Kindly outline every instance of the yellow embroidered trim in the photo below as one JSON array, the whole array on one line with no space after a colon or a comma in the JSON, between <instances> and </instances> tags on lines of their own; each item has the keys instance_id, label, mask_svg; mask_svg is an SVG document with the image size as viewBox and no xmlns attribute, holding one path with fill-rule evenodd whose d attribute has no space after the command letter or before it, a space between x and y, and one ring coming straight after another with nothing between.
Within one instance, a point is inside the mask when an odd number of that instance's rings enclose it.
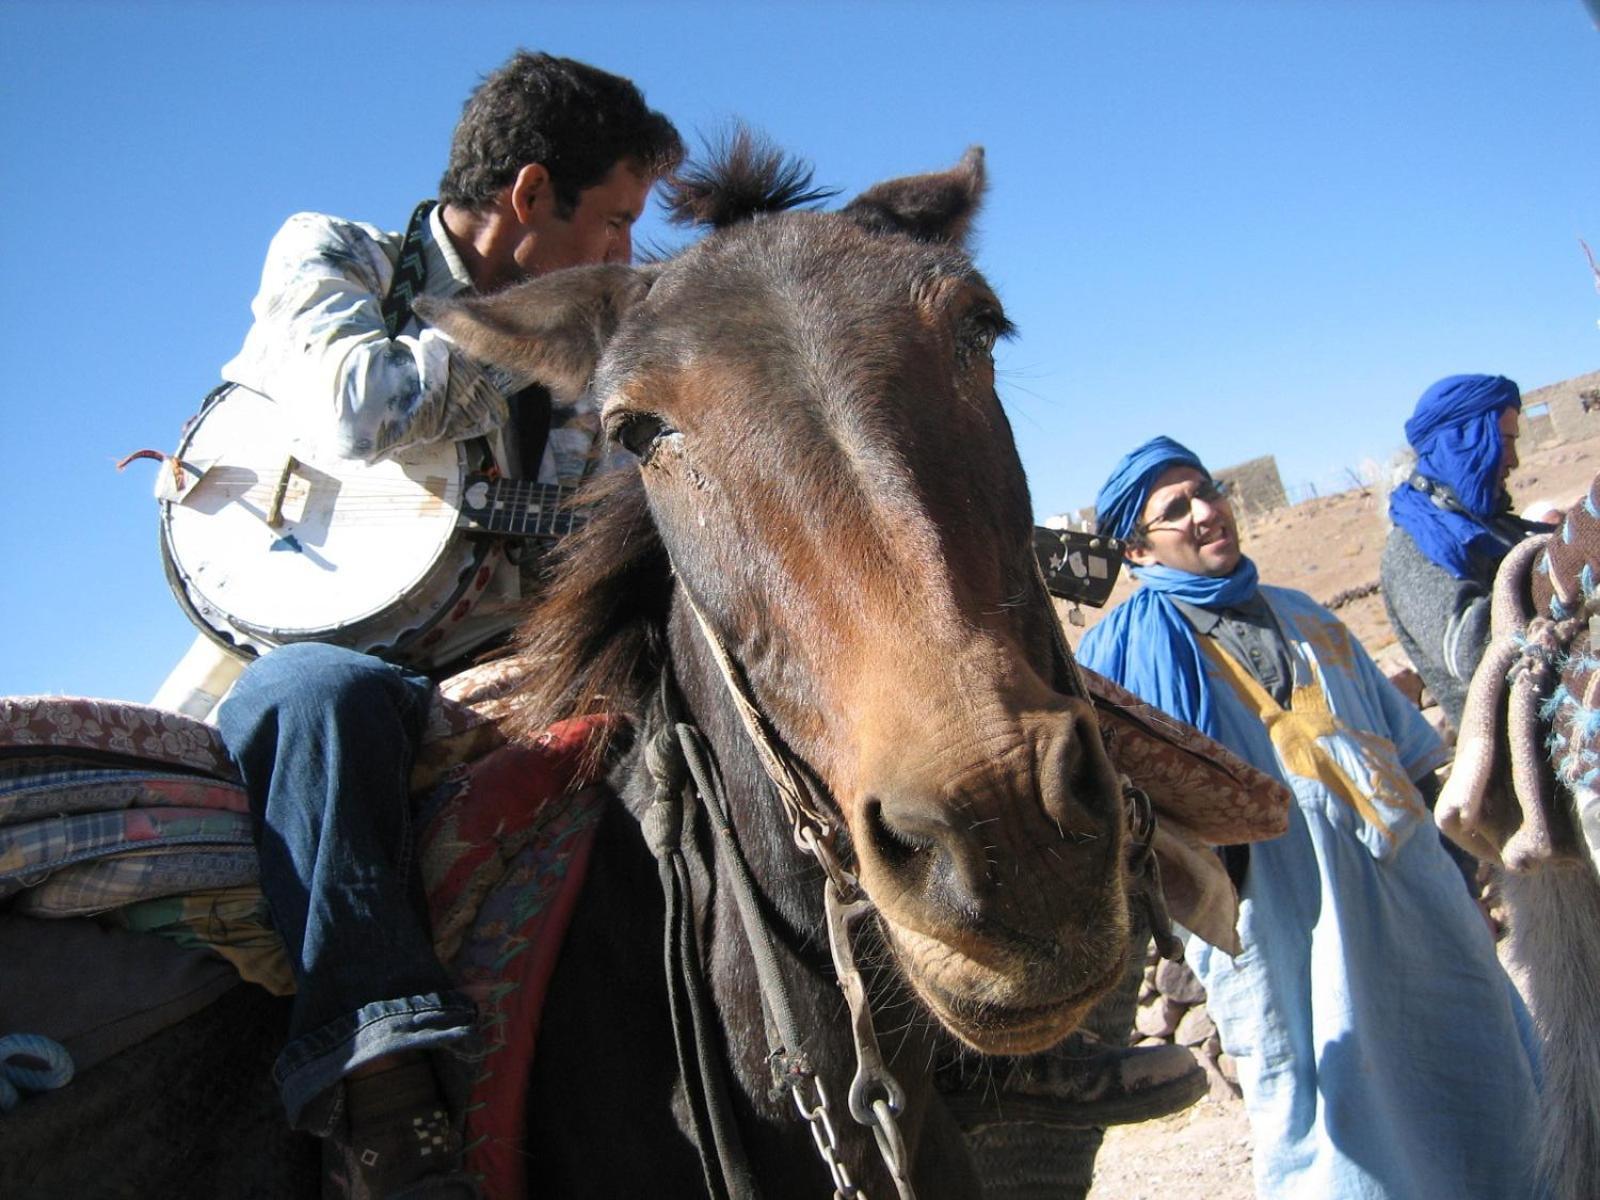
<instances>
[{"instance_id":1,"label":"yellow embroidered trim","mask_svg":"<svg viewBox=\"0 0 1600 1200\"><path fill-rule=\"evenodd\" d=\"M1316 781L1350 805L1366 821L1386 837L1393 837L1391 827L1379 814L1370 797L1357 787L1318 739L1343 735L1358 743L1371 769L1375 797L1397 807L1421 811L1421 805L1410 785L1384 748L1384 738L1344 726L1332 712L1323 689L1313 647L1306 646L1311 683L1293 687L1290 710L1284 710L1249 672L1209 637L1198 637L1202 651L1243 701L1262 721L1286 771ZM1332 646L1325 636L1322 643Z\"/></svg>"}]
</instances>

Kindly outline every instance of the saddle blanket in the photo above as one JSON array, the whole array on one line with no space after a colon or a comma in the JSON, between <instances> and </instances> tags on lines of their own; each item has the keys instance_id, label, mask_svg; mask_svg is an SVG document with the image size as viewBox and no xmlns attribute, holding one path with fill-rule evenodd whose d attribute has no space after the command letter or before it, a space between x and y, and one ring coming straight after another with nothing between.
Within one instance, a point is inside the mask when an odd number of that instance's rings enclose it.
<instances>
[{"instance_id":1,"label":"saddle blanket","mask_svg":"<svg viewBox=\"0 0 1600 1200\"><path fill-rule=\"evenodd\" d=\"M97 913L120 927L153 931L187 946L203 945L229 959L244 976L280 992L292 988L282 945L270 929L257 887L245 796L214 729L178 714L117 702L57 697L0 697L0 896L31 917ZM606 792L595 784L590 739L600 719L563 722L528 744L507 745L487 719L444 699L436 705L414 781L424 818L420 860L439 956L480 1009L466 1120L467 1164L489 1195L525 1195L527 1167L522 1150L527 1084L537 1037L542 1000L585 875L593 833Z\"/></svg>"}]
</instances>

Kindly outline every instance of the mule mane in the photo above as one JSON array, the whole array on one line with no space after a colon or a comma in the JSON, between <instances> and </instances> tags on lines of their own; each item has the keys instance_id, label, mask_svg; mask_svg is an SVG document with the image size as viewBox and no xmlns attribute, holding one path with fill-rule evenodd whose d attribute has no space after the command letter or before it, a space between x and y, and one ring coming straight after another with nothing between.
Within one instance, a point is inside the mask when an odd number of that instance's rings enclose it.
<instances>
[{"instance_id":1,"label":"mule mane","mask_svg":"<svg viewBox=\"0 0 1600 1200\"><path fill-rule=\"evenodd\" d=\"M553 554L544 589L517 635L517 653L527 670L512 697L511 732L532 737L559 719L602 712L638 719L646 691L666 663L666 623L670 610L672 582L669 562L649 512L642 480L637 470L604 472L585 485L574 505L590 517L585 525L564 539ZM619 730L611 729L591 749L602 756Z\"/></svg>"},{"instance_id":2,"label":"mule mane","mask_svg":"<svg viewBox=\"0 0 1600 1200\"><path fill-rule=\"evenodd\" d=\"M715 144L708 144L705 164L687 164L667 184L665 198L670 220L679 225L698 225L720 230L766 213L773 213L819 202L837 194L837 189L812 186L813 170L805 161L788 155L742 126Z\"/></svg>"}]
</instances>

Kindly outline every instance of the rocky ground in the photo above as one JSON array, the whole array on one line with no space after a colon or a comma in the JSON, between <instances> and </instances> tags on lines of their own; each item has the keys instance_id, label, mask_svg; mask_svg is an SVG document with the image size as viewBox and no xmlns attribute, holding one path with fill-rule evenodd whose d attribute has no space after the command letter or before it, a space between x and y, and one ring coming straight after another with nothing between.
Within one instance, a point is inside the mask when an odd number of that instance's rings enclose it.
<instances>
[{"instance_id":1,"label":"rocky ground","mask_svg":"<svg viewBox=\"0 0 1600 1200\"><path fill-rule=\"evenodd\" d=\"M1399 651L1376 590L1379 560L1386 535L1386 488L1375 487L1312 500L1251 521L1241 531L1245 550L1256 562L1265 581L1301 589L1336 610L1376 658L1391 658ZM1098 1156L1090 1200L1248 1200L1253 1196L1249 1132L1241 1104L1224 1086L1214 1086L1211 1095L1186 1111L1166 1119L1110 1130ZM1543 498L1565 505L1579 498L1600 466L1599 439L1522 452L1523 461L1509 483L1519 507ZM1119 602L1133 588L1130 579L1120 579L1111 603ZM1101 614L1085 610L1086 628ZM1075 641L1082 631L1068 628Z\"/></svg>"},{"instance_id":2,"label":"rocky ground","mask_svg":"<svg viewBox=\"0 0 1600 1200\"><path fill-rule=\"evenodd\" d=\"M1237 1099L1223 1100L1208 1096L1183 1112L1163 1119L1109 1130L1098 1155L1089 1200L1249 1200L1253 1195L1250 1140L1242 1105Z\"/></svg>"}]
</instances>

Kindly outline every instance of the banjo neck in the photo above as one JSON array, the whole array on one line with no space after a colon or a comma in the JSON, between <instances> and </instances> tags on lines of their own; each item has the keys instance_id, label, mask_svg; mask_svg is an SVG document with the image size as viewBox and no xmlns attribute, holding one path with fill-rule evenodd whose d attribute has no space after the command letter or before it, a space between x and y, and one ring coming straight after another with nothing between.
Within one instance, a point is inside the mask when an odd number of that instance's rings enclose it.
<instances>
[{"instance_id":1,"label":"banjo neck","mask_svg":"<svg viewBox=\"0 0 1600 1200\"><path fill-rule=\"evenodd\" d=\"M460 503L460 524L467 528L514 537L561 537L583 524L583 515L565 506L575 491L574 487L495 477L484 474L471 474L464 477Z\"/></svg>"}]
</instances>

